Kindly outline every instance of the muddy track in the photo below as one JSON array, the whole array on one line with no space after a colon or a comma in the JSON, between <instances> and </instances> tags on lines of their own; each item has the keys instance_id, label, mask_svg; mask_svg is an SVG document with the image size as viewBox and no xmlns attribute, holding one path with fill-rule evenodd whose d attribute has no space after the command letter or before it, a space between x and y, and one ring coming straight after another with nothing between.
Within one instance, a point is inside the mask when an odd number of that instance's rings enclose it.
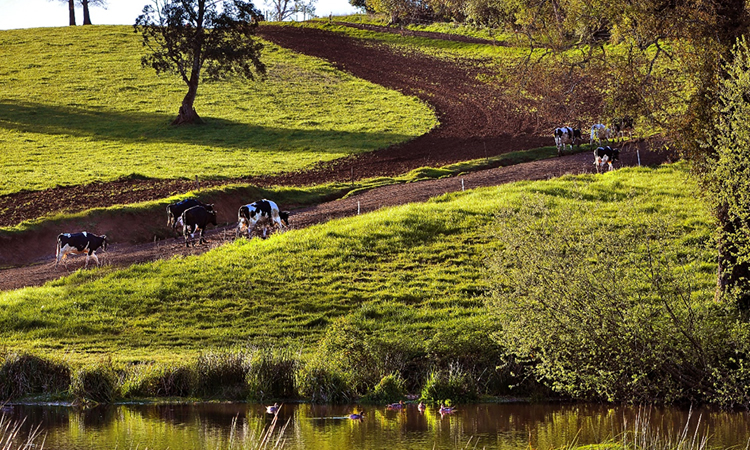
<instances>
[{"instance_id":1,"label":"muddy track","mask_svg":"<svg viewBox=\"0 0 750 450\"><path fill-rule=\"evenodd\" d=\"M406 143L357 157L352 157L315 167L308 171L240 180L259 185L306 185L335 180L341 181L383 175L397 175L422 166L435 166L496 155L551 144L551 137L524 135L517 121L502 108L502 94L475 80L481 67L447 62L416 53L397 53L385 46L315 29L262 26L260 32L263 37L293 50L327 59L339 68L362 78L419 98L433 106L440 120L440 126L425 135ZM135 180L101 183L0 197L0 225L12 225L51 211L76 211L95 207L157 199L194 189L194 182L182 180ZM382 207L426 200L431 197L463 188L460 179L450 178L381 188L349 198L295 211L291 219L292 228L302 228L336 218L372 211ZM72 258L67 267L54 267L54 235L26 237L37 241L34 250L29 246L19 263L25 266L0 269L0 289L4 290L39 284L61 277L83 266L84 257ZM586 153L462 175L465 189L494 185L520 180L544 179L568 173L590 172L593 168L591 155ZM234 238L234 229L229 225L208 232L209 244L186 249L181 241L174 239L129 245L118 239L103 256L104 263L119 267L179 255L201 253ZM666 157L641 150L642 164L660 163ZM623 165L636 165L635 151L623 153ZM222 184L226 181L202 182L202 186ZM162 224L164 217L153 217L153 224Z\"/></svg>"}]
</instances>

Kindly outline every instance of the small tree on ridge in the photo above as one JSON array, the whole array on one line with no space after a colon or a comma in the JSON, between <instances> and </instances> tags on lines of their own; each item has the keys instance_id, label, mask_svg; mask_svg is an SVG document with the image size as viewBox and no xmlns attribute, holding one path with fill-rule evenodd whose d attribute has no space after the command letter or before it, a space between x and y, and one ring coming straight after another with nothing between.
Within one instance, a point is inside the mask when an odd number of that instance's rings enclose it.
<instances>
[{"instance_id":1,"label":"small tree on ridge","mask_svg":"<svg viewBox=\"0 0 750 450\"><path fill-rule=\"evenodd\" d=\"M142 34L143 44L150 52L142 58L142 66L152 68L158 73L177 73L187 85L188 89L173 125L199 123L203 122L193 107L202 73L206 80L218 80L234 74L254 80L254 72L265 75L265 66L260 59L262 44L253 38L258 22L264 18L251 2L240 0L228 0L221 2L214 0L155 0L153 5L146 5L134 24L135 31Z\"/></svg>"}]
</instances>

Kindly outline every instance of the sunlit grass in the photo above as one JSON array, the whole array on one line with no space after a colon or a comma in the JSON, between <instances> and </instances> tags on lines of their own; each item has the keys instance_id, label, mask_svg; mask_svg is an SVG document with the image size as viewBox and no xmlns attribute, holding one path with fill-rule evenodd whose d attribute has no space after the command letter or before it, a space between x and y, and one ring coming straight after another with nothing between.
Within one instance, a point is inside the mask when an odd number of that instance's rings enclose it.
<instances>
[{"instance_id":1,"label":"sunlit grass","mask_svg":"<svg viewBox=\"0 0 750 450\"><path fill-rule=\"evenodd\" d=\"M419 136L437 124L432 110L419 101L353 77L320 60L296 54L266 42L263 58L268 67L267 80L201 83L195 107L207 125L192 127L170 127L187 88L177 76L159 76L139 64L144 51L131 27L95 26L0 31L0 190L0 194L106 180L133 173L160 178L223 178L276 173L301 169L318 162L369 151Z\"/></svg>"},{"instance_id":2,"label":"sunlit grass","mask_svg":"<svg viewBox=\"0 0 750 450\"><path fill-rule=\"evenodd\" d=\"M180 257L118 270L109 268L81 271L45 286L0 293L0 338L8 347L67 353L72 359L85 359L105 352L121 359L178 360L206 348L284 342L311 348L335 319L352 314L366 328L385 335L396 334L406 339L423 339L442 329L487 328L489 319L482 297L488 288L484 261L498 246L491 233L495 213L502 207L519 203L530 195L541 196L559 205L579 209L597 208L604 215L617 210L625 201L639 205L633 214L670 216L681 233L677 239L683 256L694 261L701 277L694 284L710 298L713 287L715 268L712 255L704 247L710 231L708 214L693 194L688 174L677 166L658 169L625 169L602 176L570 176L543 182L529 182L449 194L424 204L411 204L273 236L267 240L240 240L195 257Z\"/></svg>"}]
</instances>

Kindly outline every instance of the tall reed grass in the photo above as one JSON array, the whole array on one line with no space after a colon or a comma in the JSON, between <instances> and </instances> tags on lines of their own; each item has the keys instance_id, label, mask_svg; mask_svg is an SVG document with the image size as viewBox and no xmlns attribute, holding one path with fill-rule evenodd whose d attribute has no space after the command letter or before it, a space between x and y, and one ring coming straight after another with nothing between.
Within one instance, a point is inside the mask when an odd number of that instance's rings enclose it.
<instances>
[{"instance_id":1,"label":"tall reed grass","mask_svg":"<svg viewBox=\"0 0 750 450\"><path fill-rule=\"evenodd\" d=\"M0 414L0 450L43 450L45 442L45 437L41 435L40 426L33 428L25 439L18 440L26 419L19 421L12 420L4 414Z\"/></svg>"}]
</instances>

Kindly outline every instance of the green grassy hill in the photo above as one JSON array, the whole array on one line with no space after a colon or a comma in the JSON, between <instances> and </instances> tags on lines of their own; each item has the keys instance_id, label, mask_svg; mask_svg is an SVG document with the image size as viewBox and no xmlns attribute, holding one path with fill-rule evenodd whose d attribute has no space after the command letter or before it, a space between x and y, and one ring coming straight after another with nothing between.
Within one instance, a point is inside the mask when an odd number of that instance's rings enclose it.
<instances>
[{"instance_id":1,"label":"green grassy hill","mask_svg":"<svg viewBox=\"0 0 750 450\"><path fill-rule=\"evenodd\" d=\"M486 340L493 322L483 300L488 288L486 261L501 245L492 234L497 212L537 197L554 207L598 212L602 220L615 214L626 214L633 226L656 217L665 217L676 230L674 241L663 244L681 249L679 253L698 268L699 301L712 299L715 267L712 254L704 246L710 233L709 216L693 193L689 176L679 166L656 169L625 169L602 176L571 176L544 182L529 182L446 195L424 204L412 204L273 236L267 240L239 240L196 257L180 257L120 270L109 268L86 270L45 286L0 293L0 340L11 348L64 353L77 360L108 353L119 359L175 361L207 349L266 343L294 344L311 350L332 324L347 316L369 333L420 342L440 332L469 333L482 329Z\"/></svg>"},{"instance_id":2,"label":"green grassy hill","mask_svg":"<svg viewBox=\"0 0 750 450\"><path fill-rule=\"evenodd\" d=\"M267 80L204 83L200 86L195 108L208 124L200 127L170 127L187 87L175 76L159 76L139 64L144 51L137 35L127 26L93 26L0 31L0 184L0 195L26 190L38 190L61 185L83 184L98 180L109 180L133 173L160 178L227 178L297 170L318 162L369 151L420 136L437 124L432 110L422 102L350 76L317 59L293 53L266 42L264 56L268 69Z\"/></svg>"}]
</instances>

